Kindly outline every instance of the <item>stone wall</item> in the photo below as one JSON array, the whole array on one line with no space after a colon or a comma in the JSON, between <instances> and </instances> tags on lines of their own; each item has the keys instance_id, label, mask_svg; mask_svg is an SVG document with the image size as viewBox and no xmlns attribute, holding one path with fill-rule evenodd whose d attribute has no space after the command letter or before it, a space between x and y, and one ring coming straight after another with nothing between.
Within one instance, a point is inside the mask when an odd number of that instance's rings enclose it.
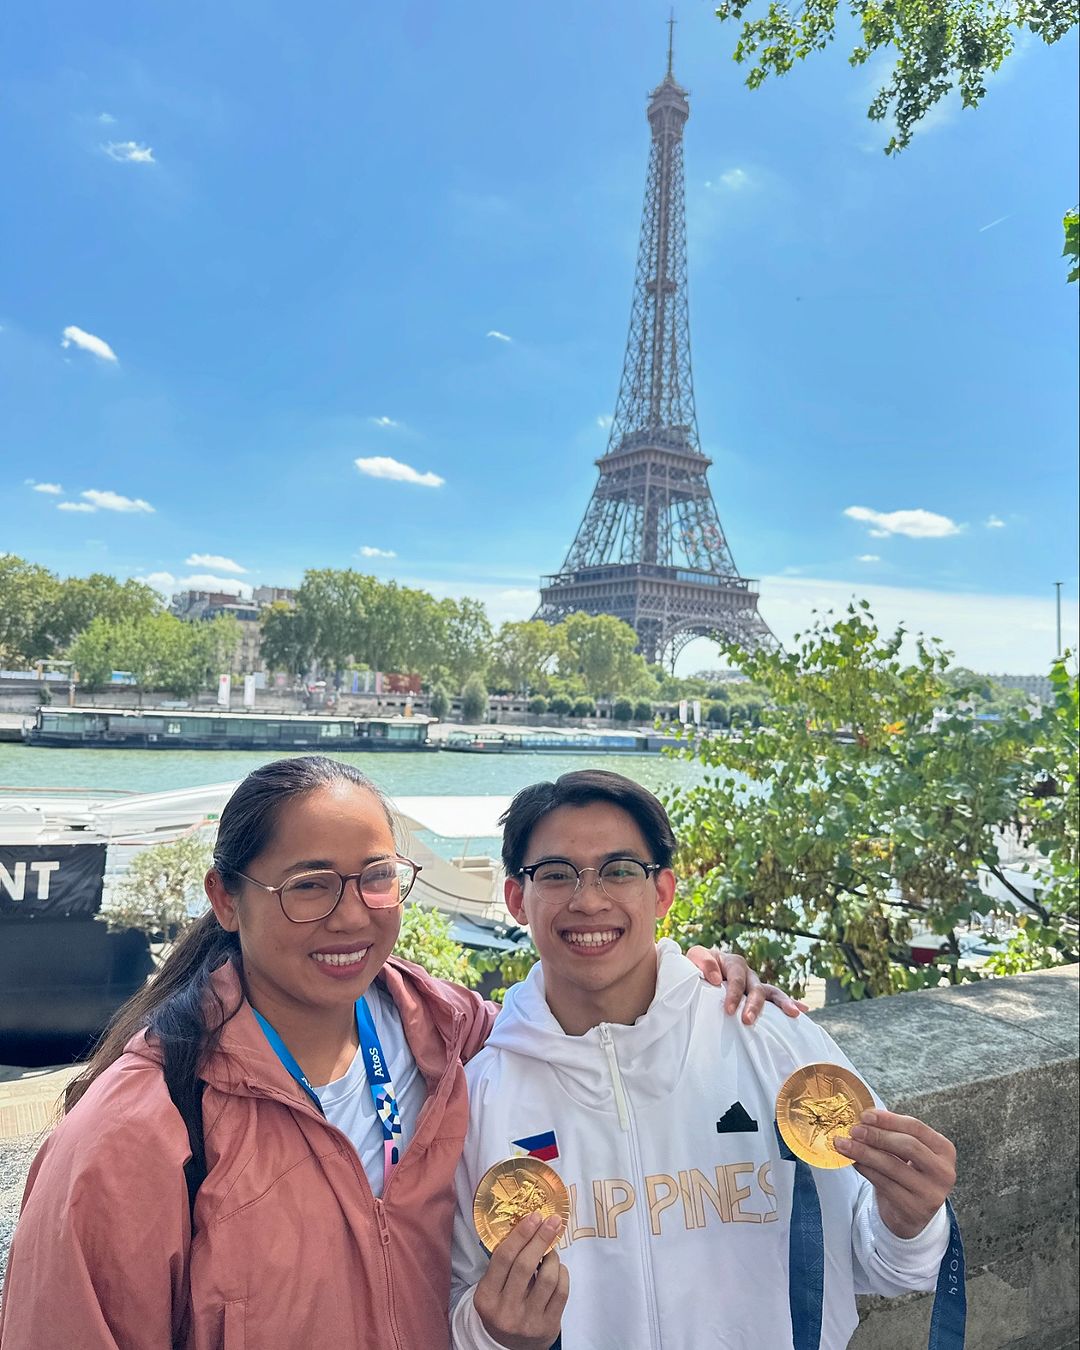
<instances>
[{"instance_id":1,"label":"stone wall","mask_svg":"<svg viewBox=\"0 0 1080 1350\"><path fill-rule=\"evenodd\" d=\"M966 1248L968 1279L968 1350L1056 1350L1077 1345L1078 1309L1077 1250L1078 966L825 1009L814 1015L890 1107L919 1117L955 1141L958 1153L958 1182L954 1203ZM926 1350L932 1295L920 1295L901 1300L862 1299L862 1321L851 1350Z\"/></svg>"}]
</instances>

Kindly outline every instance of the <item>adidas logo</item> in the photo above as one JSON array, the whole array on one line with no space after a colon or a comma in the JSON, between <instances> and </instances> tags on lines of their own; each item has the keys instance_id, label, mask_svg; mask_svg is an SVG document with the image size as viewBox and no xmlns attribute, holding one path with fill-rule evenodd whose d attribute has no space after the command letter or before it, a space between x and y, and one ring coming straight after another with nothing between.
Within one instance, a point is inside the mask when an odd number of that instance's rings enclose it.
<instances>
[{"instance_id":1,"label":"adidas logo","mask_svg":"<svg viewBox=\"0 0 1080 1350\"><path fill-rule=\"evenodd\" d=\"M759 1128L757 1121L752 1118L740 1102L736 1101L716 1123L716 1129L718 1134L750 1132L757 1132Z\"/></svg>"}]
</instances>

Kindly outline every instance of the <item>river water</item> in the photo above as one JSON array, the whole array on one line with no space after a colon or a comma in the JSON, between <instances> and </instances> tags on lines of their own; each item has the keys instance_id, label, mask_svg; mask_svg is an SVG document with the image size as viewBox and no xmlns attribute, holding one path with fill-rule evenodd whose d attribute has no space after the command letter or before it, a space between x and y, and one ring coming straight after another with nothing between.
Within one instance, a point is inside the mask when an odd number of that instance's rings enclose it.
<instances>
[{"instance_id":1,"label":"river water","mask_svg":"<svg viewBox=\"0 0 1080 1350\"><path fill-rule=\"evenodd\" d=\"M441 751L437 753L384 752L372 753L342 753L332 756L355 765L393 796L437 795L442 796L509 795L528 784L586 767L613 769L658 792L699 779L699 766L660 754L514 754L480 755ZM274 756L258 751L163 751L41 748L4 744L0 746L0 791L30 788L117 790L152 792L237 780Z\"/></svg>"}]
</instances>

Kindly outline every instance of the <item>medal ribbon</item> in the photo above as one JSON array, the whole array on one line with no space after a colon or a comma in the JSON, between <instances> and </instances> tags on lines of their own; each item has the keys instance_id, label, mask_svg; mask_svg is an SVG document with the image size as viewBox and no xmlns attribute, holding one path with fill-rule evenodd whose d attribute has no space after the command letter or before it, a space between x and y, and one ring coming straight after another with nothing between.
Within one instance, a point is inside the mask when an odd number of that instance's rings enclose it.
<instances>
[{"instance_id":1,"label":"medal ribbon","mask_svg":"<svg viewBox=\"0 0 1080 1350\"><path fill-rule=\"evenodd\" d=\"M355 1005L357 1031L368 1083L384 1140L384 1188L401 1156L402 1125L393 1083L388 1073L388 1065L369 1008L362 997ZM320 1114L324 1114L319 1097L281 1037L267 1020L253 1007L254 1014L270 1045L285 1068L302 1089Z\"/></svg>"},{"instance_id":2,"label":"medal ribbon","mask_svg":"<svg viewBox=\"0 0 1080 1350\"><path fill-rule=\"evenodd\" d=\"M819 1350L821 1333L824 1286L824 1245L820 1204L812 1168L793 1154L774 1125L782 1160L794 1162L795 1168L789 1246L789 1295L794 1350ZM951 1202L945 1201L950 1226L948 1244L939 1269L931 1320L928 1350L963 1350L966 1321L965 1269L963 1244Z\"/></svg>"}]
</instances>

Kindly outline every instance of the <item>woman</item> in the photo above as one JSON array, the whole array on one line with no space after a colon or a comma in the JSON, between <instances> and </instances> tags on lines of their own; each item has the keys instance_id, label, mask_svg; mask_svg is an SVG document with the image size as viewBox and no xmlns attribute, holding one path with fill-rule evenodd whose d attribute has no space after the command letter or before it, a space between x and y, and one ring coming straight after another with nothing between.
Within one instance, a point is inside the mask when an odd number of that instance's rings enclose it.
<instances>
[{"instance_id":1,"label":"woman","mask_svg":"<svg viewBox=\"0 0 1080 1350\"><path fill-rule=\"evenodd\" d=\"M205 883L212 910L188 931L151 985L125 1006L69 1095L68 1112L33 1164L12 1249L0 1322L1 1350L127 1350L174 1345L194 1350L332 1345L357 1350L440 1350L448 1344L449 1256L454 1207L453 1178L468 1121L463 1063L483 1044L496 1011L476 995L391 958L403 901L419 869L397 852L394 817L375 785L347 765L315 756L265 764L241 783L222 813L212 868Z\"/></svg>"}]
</instances>

